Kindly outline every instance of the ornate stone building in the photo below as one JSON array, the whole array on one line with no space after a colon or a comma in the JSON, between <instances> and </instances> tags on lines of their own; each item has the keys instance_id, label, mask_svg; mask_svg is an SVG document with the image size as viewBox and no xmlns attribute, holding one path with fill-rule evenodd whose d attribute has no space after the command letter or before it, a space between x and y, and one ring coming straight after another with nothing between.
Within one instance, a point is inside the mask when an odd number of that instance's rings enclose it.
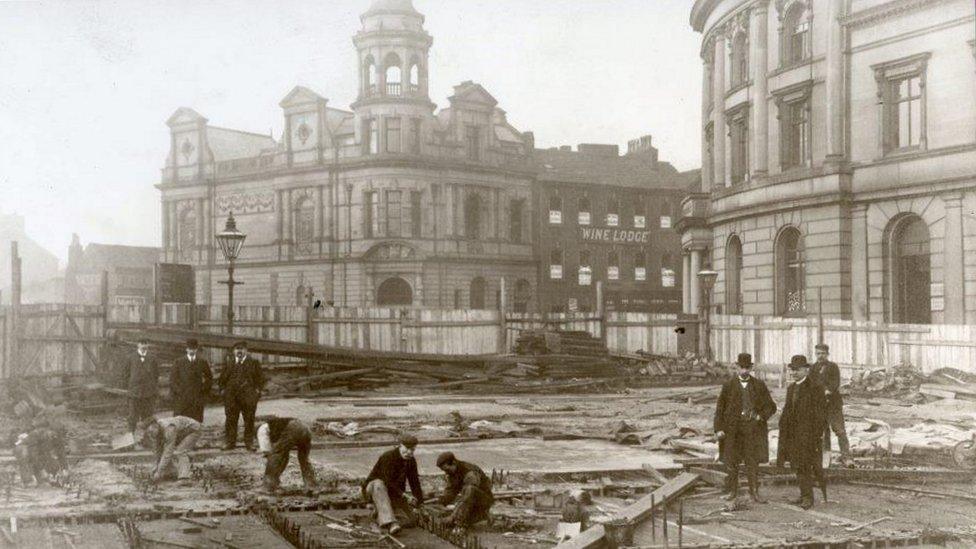
<instances>
[{"instance_id":1,"label":"ornate stone building","mask_svg":"<svg viewBox=\"0 0 976 549\"><path fill-rule=\"evenodd\" d=\"M410 0L375 0L361 18L362 28L354 38L360 87L358 98L347 111L330 107L326 98L298 85L280 101L285 123L282 139L210 126L206 118L189 108L179 108L168 121L172 138L161 182L164 261L194 264L199 303L225 303L226 291L217 283L226 277L226 265L212 241L232 211L247 239L235 276L244 282L234 296L242 304L303 304L309 288L320 300L346 306L387 305L490 308L496 305L503 277L509 292L519 287L529 300L535 283L531 210L533 172L530 158L534 145L531 135L514 129L489 92L470 80L455 86L448 107L438 110L428 95L428 56L432 41Z\"/></svg>"},{"instance_id":2,"label":"ornate stone building","mask_svg":"<svg viewBox=\"0 0 976 549\"><path fill-rule=\"evenodd\" d=\"M713 312L797 316L816 313L819 293L826 316L894 322L959 324L976 322L976 63L974 48L974 7L971 0L696 0L691 11L691 26L703 35L702 190L684 199L680 222L685 270L689 274L709 266L719 273L712 300ZM696 278L686 275L685 312L697 311L701 293Z\"/></svg>"}]
</instances>

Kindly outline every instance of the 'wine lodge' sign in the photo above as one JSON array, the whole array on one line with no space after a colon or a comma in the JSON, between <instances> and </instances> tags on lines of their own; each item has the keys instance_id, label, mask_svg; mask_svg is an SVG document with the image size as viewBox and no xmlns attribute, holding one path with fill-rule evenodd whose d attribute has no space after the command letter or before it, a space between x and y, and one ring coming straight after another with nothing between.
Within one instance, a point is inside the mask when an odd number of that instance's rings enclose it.
<instances>
[{"instance_id":1,"label":"'wine lodge' sign","mask_svg":"<svg viewBox=\"0 0 976 549\"><path fill-rule=\"evenodd\" d=\"M581 240L588 242L616 243L623 244L648 244L650 231L602 228L583 228L579 228Z\"/></svg>"}]
</instances>

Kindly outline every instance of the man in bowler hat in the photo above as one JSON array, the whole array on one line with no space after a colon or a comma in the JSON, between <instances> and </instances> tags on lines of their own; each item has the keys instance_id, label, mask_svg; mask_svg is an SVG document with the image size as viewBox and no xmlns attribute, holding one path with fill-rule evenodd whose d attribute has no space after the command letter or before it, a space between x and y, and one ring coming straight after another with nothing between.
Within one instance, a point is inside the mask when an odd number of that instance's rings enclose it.
<instances>
[{"instance_id":1,"label":"man in bowler hat","mask_svg":"<svg viewBox=\"0 0 976 549\"><path fill-rule=\"evenodd\" d=\"M777 451L777 465L782 466L788 460L796 473L800 489L800 498L790 501L806 509L813 507L813 483L818 474L822 453L821 443L826 417L826 404L824 387L810 375L810 365L804 355L794 355L789 365L793 381L788 387L786 401L779 423L779 443Z\"/></svg>"},{"instance_id":2,"label":"man in bowler hat","mask_svg":"<svg viewBox=\"0 0 976 549\"><path fill-rule=\"evenodd\" d=\"M840 373L838 365L828 359L829 353L829 345L819 342L815 347L816 361L811 368L810 376L824 386L826 399L826 423L824 431L823 451L830 451L830 432L833 431L837 438L841 456L841 465L848 465L851 461L849 440L848 440L843 412L843 401L840 391Z\"/></svg>"},{"instance_id":3,"label":"man in bowler hat","mask_svg":"<svg viewBox=\"0 0 976 549\"><path fill-rule=\"evenodd\" d=\"M737 358L738 374L723 385L717 404L714 419L714 431L719 441L720 455L728 470L728 500L734 500L738 497L740 463L745 462L751 500L762 503L766 502L759 496L758 463L767 463L769 457L767 421L776 411L776 406L764 382L752 376L753 364L749 353L740 353Z\"/></svg>"},{"instance_id":4,"label":"man in bowler hat","mask_svg":"<svg viewBox=\"0 0 976 549\"><path fill-rule=\"evenodd\" d=\"M189 417L203 424L204 408L212 386L213 378L209 363L199 353L199 345L196 339L188 339L185 346L185 354L175 361L170 373L170 390L174 417L179 416Z\"/></svg>"},{"instance_id":5,"label":"man in bowler hat","mask_svg":"<svg viewBox=\"0 0 976 549\"><path fill-rule=\"evenodd\" d=\"M258 400L265 385L266 380L259 361L248 355L247 342L239 341L234 346L232 359L225 364L220 374L218 382L223 393L225 412L225 450L231 450L236 446L239 417L243 416L244 428L244 444L249 451L255 450L255 417Z\"/></svg>"}]
</instances>

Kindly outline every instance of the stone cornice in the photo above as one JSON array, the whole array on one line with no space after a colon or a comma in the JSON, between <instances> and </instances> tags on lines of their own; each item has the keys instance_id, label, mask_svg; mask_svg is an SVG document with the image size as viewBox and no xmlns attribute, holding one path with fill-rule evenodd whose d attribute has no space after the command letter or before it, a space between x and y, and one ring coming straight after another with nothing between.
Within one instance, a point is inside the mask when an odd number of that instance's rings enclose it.
<instances>
[{"instance_id":1,"label":"stone cornice","mask_svg":"<svg viewBox=\"0 0 976 549\"><path fill-rule=\"evenodd\" d=\"M851 28L859 28L880 23L889 19L905 15L924 8L930 8L953 0L893 0L893 1L864 10L841 18L841 25Z\"/></svg>"}]
</instances>

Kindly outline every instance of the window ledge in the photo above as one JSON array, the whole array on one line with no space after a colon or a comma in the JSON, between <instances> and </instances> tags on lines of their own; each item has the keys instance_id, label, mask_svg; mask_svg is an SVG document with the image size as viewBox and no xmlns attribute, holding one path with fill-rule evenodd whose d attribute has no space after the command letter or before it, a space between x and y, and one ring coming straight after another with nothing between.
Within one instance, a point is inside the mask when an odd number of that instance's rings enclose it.
<instances>
[{"instance_id":1,"label":"window ledge","mask_svg":"<svg viewBox=\"0 0 976 549\"><path fill-rule=\"evenodd\" d=\"M824 55L817 57L809 57L799 61L786 65L782 65L768 73L766 78L771 78L790 71L808 66L814 63L825 59Z\"/></svg>"},{"instance_id":2,"label":"window ledge","mask_svg":"<svg viewBox=\"0 0 976 549\"><path fill-rule=\"evenodd\" d=\"M741 90L746 88L752 85L752 80L745 80L734 85L726 92L725 97L727 99L733 95Z\"/></svg>"},{"instance_id":3,"label":"window ledge","mask_svg":"<svg viewBox=\"0 0 976 549\"><path fill-rule=\"evenodd\" d=\"M897 149L885 154L884 156L866 162L854 164L855 167L865 167L921 159L936 156L940 156L976 150L976 143L968 143L966 144L932 149L926 148Z\"/></svg>"}]
</instances>

